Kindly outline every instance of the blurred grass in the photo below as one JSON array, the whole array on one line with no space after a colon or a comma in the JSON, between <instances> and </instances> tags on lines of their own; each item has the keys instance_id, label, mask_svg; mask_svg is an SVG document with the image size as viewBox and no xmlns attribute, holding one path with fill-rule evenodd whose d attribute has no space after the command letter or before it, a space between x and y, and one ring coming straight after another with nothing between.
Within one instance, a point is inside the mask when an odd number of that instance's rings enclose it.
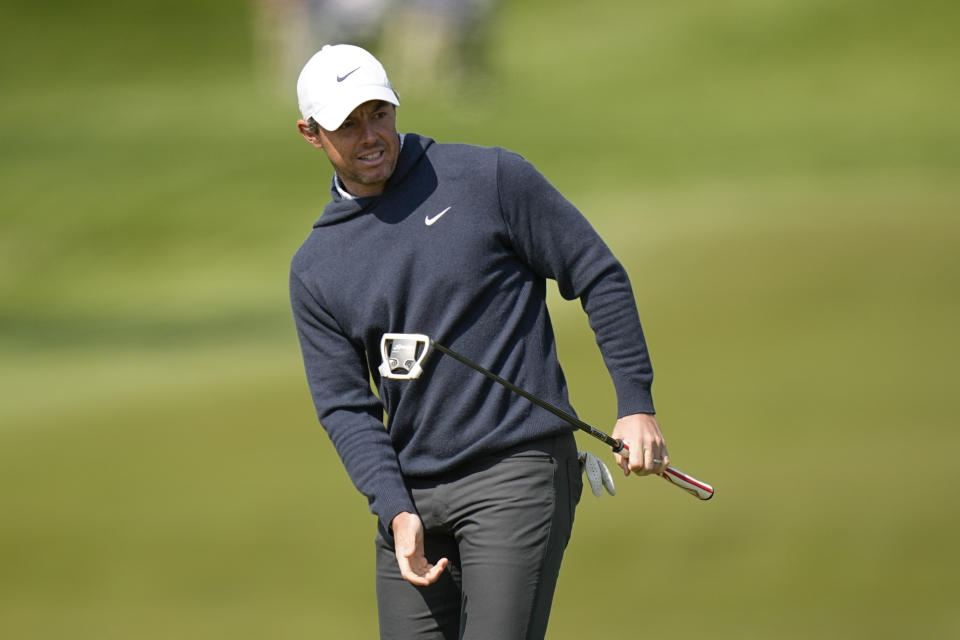
<instances>
[{"instance_id":1,"label":"blurred grass","mask_svg":"<svg viewBox=\"0 0 960 640\"><path fill-rule=\"evenodd\" d=\"M629 267L657 368L656 399L676 465L717 485L717 499L700 505L656 480L620 480L616 499L584 498L555 603L550 638L619 637L626 611L646 634L714 638L954 637L960 633L954 541L960 526L948 489L959 479L952 456L959 446L952 409L960 260L956 6L946 2L593 2L506 2L498 11L491 79L475 86L423 95L404 90L399 126L444 140L508 146L526 155L589 216ZM28 4L7 9L0 25L0 225L0 636L13 638L376 637L371 545L373 524L312 414L286 303L286 263L326 199L329 168L297 138L293 90L279 97L255 77L248 14L229 3ZM613 395L579 306L551 299L570 390L580 415L601 427L613 423Z\"/></svg>"}]
</instances>

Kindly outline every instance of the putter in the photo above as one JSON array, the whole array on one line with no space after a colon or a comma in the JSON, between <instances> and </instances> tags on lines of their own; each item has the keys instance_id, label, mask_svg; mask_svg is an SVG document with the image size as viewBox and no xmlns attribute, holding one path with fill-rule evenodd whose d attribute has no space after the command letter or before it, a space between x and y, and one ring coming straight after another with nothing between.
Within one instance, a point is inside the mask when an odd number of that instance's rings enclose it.
<instances>
[{"instance_id":1,"label":"putter","mask_svg":"<svg viewBox=\"0 0 960 640\"><path fill-rule=\"evenodd\" d=\"M434 341L428 335L407 333L386 333L382 335L380 347L382 359L379 369L381 376L386 378L408 380L417 378L423 373L422 364L431 348L449 356L496 382L611 447L613 452L625 456L629 456L629 447L623 442L588 424L493 373L450 349ZM714 488L668 465L660 476L669 482L701 500L708 500L714 496Z\"/></svg>"}]
</instances>

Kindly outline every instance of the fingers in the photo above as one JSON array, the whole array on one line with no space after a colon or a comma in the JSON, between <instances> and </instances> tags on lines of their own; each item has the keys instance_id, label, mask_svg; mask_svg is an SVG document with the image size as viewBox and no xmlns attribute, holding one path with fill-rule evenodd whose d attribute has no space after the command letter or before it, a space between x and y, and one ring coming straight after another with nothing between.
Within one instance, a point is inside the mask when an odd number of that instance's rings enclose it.
<instances>
[{"instance_id":1,"label":"fingers","mask_svg":"<svg viewBox=\"0 0 960 640\"><path fill-rule=\"evenodd\" d=\"M448 563L448 558L442 558L432 565L427 559L424 552L424 539L422 522L418 515L403 512L395 517L392 523L395 554L402 577L410 583L420 586L426 586L435 582L443 572Z\"/></svg>"},{"instance_id":2,"label":"fingers","mask_svg":"<svg viewBox=\"0 0 960 640\"><path fill-rule=\"evenodd\" d=\"M659 475L665 472L666 468L669 464L669 455L664 447L662 450L664 452L658 457L651 455L651 463L652 467L651 474Z\"/></svg>"},{"instance_id":3,"label":"fingers","mask_svg":"<svg viewBox=\"0 0 960 640\"><path fill-rule=\"evenodd\" d=\"M402 577L407 581L418 586L427 586L432 584L437 581L449 562L447 558L442 558L435 564L430 564L426 559L421 556L418 558L409 558L398 555L397 557Z\"/></svg>"},{"instance_id":4,"label":"fingers","mask_svg":"<svg viewBox=\"0 0 960 640\"><path fill-rule=\"evenodd\" d=\"M630 472L629 463L629 457L622 455L619 453L614 453L614 459L615 463L620 467L623 472L625 476L629 476Z\"/></svg>"},{"instance_id":5,"label":"fingers","mask_svg":"<svg viewBox=\"0 0 960 640\"><path fill-rule=\"evenodd\" d=\"M615 453L615 461L622 470L625 476L629 476L631 472L637 475L647 475L654 474L658 475L664 472L669 464L669 456L664 445L658 448L640 448L637 444L632 447L625 444L625 450L630 452L630 456L623 456ZM641 454L633 455L633 450L641 450ZM664 453L654 453L660 450Z\"/></svg>"},{"instance_id":6,"label":"fingers","mask_svg":"<svg viewBox=\"0 0 960 640\"><path fill-rule=\"evenodd\" d=\"M632 473L639 475L662 474L669 464L669 456L665 442L655 417L650 414L634 414L619 419L614 429L614 437L621 438L628 448L628 455L615 455L615 460L626 476Z\"/></svg>"},{"instance_id":7,"label":"fingers","mask_svg":"<svg viewBox=\"0 0 960 640\"><path fill-rule=\"evenodd\" d=\"M666 447L664 447L662 456L659 458L653 458L653 473L659 475L665 471L670 465L670 455L667 451ZM658 459L661 462L657 462Z\"/></svg>"},{"instance_id":8,"label":"fingers","mask_svg":"<svg viewBox=\"0 0 960 640\"><path fill-rule=\"evenodd\" d=\"M641 451L635 455L632 454L629 463L629 468L634 474L643 476L653 474L659 474L664 472L669 463L669 456L664 445L661 441L659 444L650 444L644 447L637 447Z\"/></svg>"},{"instance_id":9,"label":"fingers","mask_svg":"<svg viewBox=\"0 0 960 640\"><path fill-rule=\"evenodd\" d=\"M642 465L633 471L638 475L642 475L659 474L664 472L669 462L669 455L662 440L660 442L656 442L649 445L643 449Z\"/></svg>"}]
</instances>

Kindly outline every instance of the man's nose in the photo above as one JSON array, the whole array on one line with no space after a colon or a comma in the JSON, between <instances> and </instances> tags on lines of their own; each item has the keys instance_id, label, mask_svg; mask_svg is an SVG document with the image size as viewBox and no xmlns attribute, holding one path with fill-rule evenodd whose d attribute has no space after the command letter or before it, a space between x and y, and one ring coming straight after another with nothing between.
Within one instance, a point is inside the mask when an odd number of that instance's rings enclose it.
<instances>
[{"instance_id":1,"label":"man's nose","mask_svg":"<svg viewBox=\"0 0 960 640\"><path fill-rule=\"evenodd\" d=\"M365 118L360 121L360 140L363 142L371 142L376 138L375 131L372 120Z\"/></svg>"}]
</instances>

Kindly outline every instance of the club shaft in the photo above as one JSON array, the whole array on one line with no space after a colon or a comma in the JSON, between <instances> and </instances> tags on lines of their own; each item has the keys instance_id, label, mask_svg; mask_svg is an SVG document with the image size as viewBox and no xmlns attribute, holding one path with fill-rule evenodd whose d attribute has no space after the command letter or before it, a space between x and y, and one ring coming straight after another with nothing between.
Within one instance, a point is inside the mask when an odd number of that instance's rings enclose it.
<instances>
[{"instance_id":1,"label":"club shaft","mask_svg":"<svg viewBox=\"0 0 960 640\"><path fill-rule=\"evenodd\" d=\"M614 452L629 456L629 449L625 443L586 423L565 411L543 400L450 349L430 339L430 343L432 347L480 373L572 425L610 446ZM711 486L673 468L668 466L665 472L659 475L663 478L698 498L702 500L710 499L714 492Z\"/></svg>"},{"instance_id":2,"label":"club shaft","mask_svg":"<svg viewBox=\"0 0 960 640\"><path fill-rule=\"evenodd\" d=\"M620 447L623 443L562 410L504 379L457 353L431 340L431 346L493 380L574 426L589 433L596 438L615 448Z\"/></svg>"}]
</instances>

